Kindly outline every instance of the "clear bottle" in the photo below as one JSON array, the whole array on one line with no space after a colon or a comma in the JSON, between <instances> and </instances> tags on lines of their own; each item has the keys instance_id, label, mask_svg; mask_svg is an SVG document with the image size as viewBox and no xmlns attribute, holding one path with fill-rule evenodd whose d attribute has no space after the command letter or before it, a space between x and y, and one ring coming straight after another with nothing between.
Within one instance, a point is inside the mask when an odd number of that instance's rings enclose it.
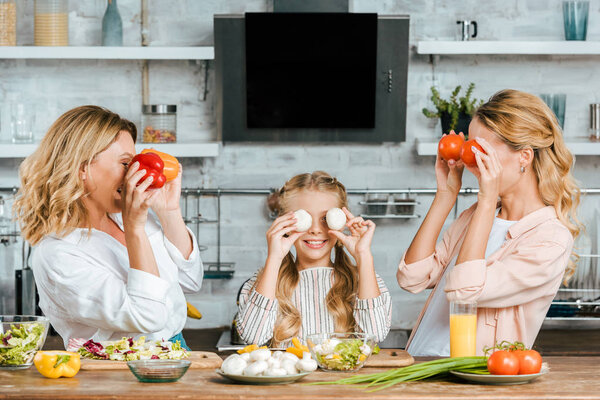
<instances>
[{"instance_id":1,"label":"clear bottle","mask_svg":"<svg viewBox=\"0 0 600 400\"><path fill-rule=\"evenodd\" d=\"M170 105L160 104L158 105L143 105L142 110L142 127L143 131L142 138L142 143L171 143L176 142L176 115L177 105Z\"/></svg>"},{"instance_id":2,"label":"clear bottle","mask_svg":"<svg viewBox=\"0 0 600 400\"><path fill-rule=\"evenodd\" d=\"M68 37L68 0L35 0L34 29L34 44L37 46L68 46L69 42Z\"/></svg>"},{"instance_id":3,"label":"clear bottle","mask_svg":"<svg viewBox=\"0 0 600 400\"><path fill-rule=\"evenodd\" d=\"M102 46L123 46L123 35L122 20L117 5L117 0L108 0L107 8L102 21Z\"/></svg>"},{"instance_id":4,"label":"clear bottle","mask_svg":"<svg viewBox=\"0 0 600 400\"><path fill-rule=\"evenodd\" d=\"M0 0L0 46L16 46L16 29L17 15L16 0Z\"/></svg>"}]
</instances>

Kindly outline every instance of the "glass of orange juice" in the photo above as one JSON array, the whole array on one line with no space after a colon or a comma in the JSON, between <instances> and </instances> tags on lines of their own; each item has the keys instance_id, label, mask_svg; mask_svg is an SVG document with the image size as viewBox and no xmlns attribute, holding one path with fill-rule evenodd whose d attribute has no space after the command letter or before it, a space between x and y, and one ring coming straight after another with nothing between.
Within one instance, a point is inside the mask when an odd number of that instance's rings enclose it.
<instances>
[{"instance_id":1,"label":"glass of orange juice","mask_svg":"<svg viewBox=\"0 0 600 400\"><path fill-rule=\"evenodd\" d=\"M476 302L458 301L452 301L450 304L450 357L464 357L476 355L476 338L477 316L477 306Z\"/></svg>"}]
</instances>

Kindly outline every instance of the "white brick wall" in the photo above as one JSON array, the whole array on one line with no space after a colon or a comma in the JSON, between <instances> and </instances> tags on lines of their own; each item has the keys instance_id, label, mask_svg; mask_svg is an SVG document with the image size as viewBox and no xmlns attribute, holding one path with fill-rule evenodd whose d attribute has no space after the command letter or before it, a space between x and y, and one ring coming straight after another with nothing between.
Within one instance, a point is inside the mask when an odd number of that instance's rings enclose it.
<instances>
[{"instance_id":1,"label":"white brick wall","mask_svg":"<svg viewBox=\"0 0 600 400\"><path fill-rule=\"evenodd\" d=\"M414 138L432 138L439 135L439 126L422 116L420 109L429 105L429 91L434 75L444 95L458 84L477 83L476 96L486 98L498 90L509 87L537 93L558 92L567 94L565 136L584 136L588 125L588 104L600 101L600 71L597 57L507 56L467 56L441 57L433 73L427 57L411 52L409 64L407 142L393 145L275 145L226 145L217 159L184 160L184 186L239 188L277 187L294 174L322 168L335 175L349 188L434 187L433 157L418 157L414 150ZM77 105L92 103L106 106L139 124L141 99L141 63L133 61L0 60L0 101L11 91L31 101L36 113L37 138L63 112ZM355 0L353 11L411 15L411 44L428 39L453 39L457 19L471 18L478 21L480 40L561 40L563 36L561 0L459 1L393 1ZM205 316L201 321L189 321L189 328L211 327L229 324L235 310L235 295L240 284L262 264L266 256L265 232L269 224L263 198L254 196L227 196L222 199L222 260L236 262L236 275L232 281L206 281L200 293L189 298ZM150 66L150 103L177 103L179 140L215 140L213 62L151 61ZM158 46L212 45L212 14L271 10L272 1L211 0L201 1L150 0L149 4L150 44ZM419 221L379 221L373 247L377 272L383 276L394 298L394 328L411 328L427 294L411 295L399 289L394 277L396 265L418 227ZM72 45L99 45L101 20L106 2L100 0L70 1L70 40ZM125 45L140 45L140 0L120 0L118 4L123 21ZM29 45L33 42L33 0L19 1L18 44ZM584 186L598 186L598 157L578 158L575 173ZM210 247L203 255L207 261L215 261L216 229L213 224L201 225L200 242ZM0 186L18 184L16 171L20 160L1 160L0 165ZM588 40L600 40L600 8L592 1L588 29ZM206 197L200 210L210 219L215 215L213 199ZM431 198L423 195L416 212L425 215ZM597 200L591 196L581 211L588 218ZM359 211L360 196L351 196L351 209ZM475 198L460 199L459 208L464 210ZM465 186L476 186L472 176L465 176ZM207 100L203 100L205 84L208 90ZM209 80L203 81L207 64Z\"/></svg>"}]
</instances>

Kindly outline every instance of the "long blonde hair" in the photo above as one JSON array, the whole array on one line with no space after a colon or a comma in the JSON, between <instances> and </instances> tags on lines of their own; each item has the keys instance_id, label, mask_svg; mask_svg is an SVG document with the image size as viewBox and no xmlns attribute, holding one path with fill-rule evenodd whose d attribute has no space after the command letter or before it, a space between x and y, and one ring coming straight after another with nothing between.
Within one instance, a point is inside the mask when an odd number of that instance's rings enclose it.
<instances>
[{"instance_id":1,"label":"long blonde hair","mask_svg":"<svg viewBox=\"0 0 600 400\"><path fill-rule=\"evenodd\" d=\"M115 141L121 131L129 131L135 143L137 131L133 123L104 108L91 105L85 105L73 109L60 116L52 125L33 154L26 158L21 165L19 172L21 183L14 206L14 213L20 225L22 235L30 244L35 245L46 235L51 234L66 235L81 226L89 226L88 214L82 200L86 194L80 174L81 167L90 164L96 155L103 151Z\"/></svg>"},{"instance_id":2,"label":"long blonde hair","mask_svg":"<svg viewBox=\"0 0 600 400\"><path fill-rule=\"evenodd\" d=\"M489 101L478 108L474 115L482 124L492 131L509 146L516 151L530 146L534 152L532 167L537 179L539 191L544 204L554 206L558 218L562 224L568 228L574 239L578 236L583 227L577 218L577 210L580 200L580 190L571 173L574 158L564 142L562 132L556 117L551 109L537 96L520 91L507 89L494 94ZM578 255L574 254L574 259L570 260L565 275L565 282L574 274Z\"/></svg>"},{"instance_id":3,"label":"long blonde hair","mask_svg":"<svg viewBox=\"0 0 600 400\"><path fill-rule=\"evenodd\" d=\"M326 297L326 305L334 320L335 332L341 332L355 331L356 323L353 313L354 302L358 288L358 273L356 267L344 250L343 246L338 242L335 246L335 253L333 279L333 284ZM301 326L301 317L298 310L291 301L293 293L299 282L299 274L297 262L289 252L282 262L279 272L276 290L276 295L279 305L279 314L274 329L272 344L276 345L298 333ZM327 173L322 171L314 171L316 172L297 175L287 181L281 189L269 197L269 207L281 215L290 211L289 202L291 197L305 190L313 190L331 193L338 197L338 207L347 207L347 195L344 185Z\"/></svg>"}]
</instances>

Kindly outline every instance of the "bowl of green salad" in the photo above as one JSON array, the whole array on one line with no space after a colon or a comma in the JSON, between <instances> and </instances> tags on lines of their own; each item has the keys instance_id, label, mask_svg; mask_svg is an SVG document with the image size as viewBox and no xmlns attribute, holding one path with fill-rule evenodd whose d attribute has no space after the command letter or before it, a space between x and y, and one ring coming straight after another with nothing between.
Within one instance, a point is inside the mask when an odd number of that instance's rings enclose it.
<instances>
[{"instance_id":1,"label":"bowl of green salad","mask_svg":"<svg viewBox=\"0 0 600 400\"><path fill-rule=\"evenodd\" d=\"M331 371L355 371L359 370L378 347L374 336L369 334L356 332L352 333L325 333L308 335L307 339L307 343L312 356L317 362L320 368Z\"/></svg>"},{"instance_id":2,"label":"bowl of green salad","mask_svg":"<svg viewBox=\"0 0 600 400\"><path fill-rule=\"evenodd\" d=\"M41 316L23 315L0 315L0 369L6 369L13 370L29 368L33 363L35 353L43 347L46 337L49 325L49 320L45 317Z\"/></svg>"}]
</instances>

